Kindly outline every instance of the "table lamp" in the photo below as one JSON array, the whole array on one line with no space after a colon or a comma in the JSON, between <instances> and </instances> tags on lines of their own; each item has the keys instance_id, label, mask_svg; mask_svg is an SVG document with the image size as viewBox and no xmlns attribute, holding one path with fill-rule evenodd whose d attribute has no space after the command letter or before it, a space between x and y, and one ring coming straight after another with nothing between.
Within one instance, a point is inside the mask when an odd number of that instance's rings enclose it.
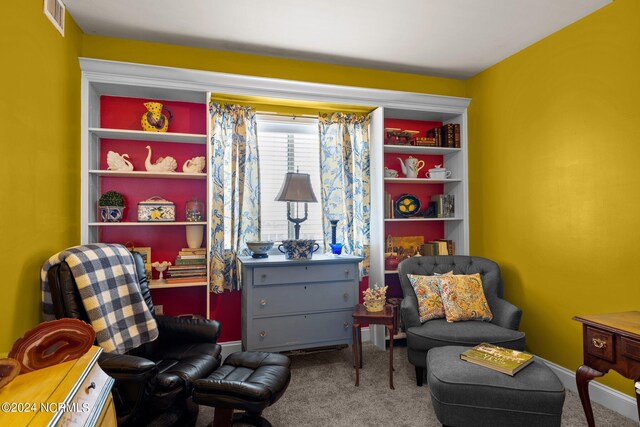
<instances>
[{"instance_id":1,"label":"table lamp","mask_svg":"<svg viewBox=\"0 0 640 427\"><path fill-rule=\"evenodd\" d=\"M287 217L294 225L295 239L299 240L300 224L306 220L308 216L308 202L318 202L312 188L309 174L294 172L287 172L282 186L279 193L274 201L298 202L304 202L304 218L292 218L289 204L287 207ZM297 208L296 213L297 216Z\"/></svg>"}]
</instances>

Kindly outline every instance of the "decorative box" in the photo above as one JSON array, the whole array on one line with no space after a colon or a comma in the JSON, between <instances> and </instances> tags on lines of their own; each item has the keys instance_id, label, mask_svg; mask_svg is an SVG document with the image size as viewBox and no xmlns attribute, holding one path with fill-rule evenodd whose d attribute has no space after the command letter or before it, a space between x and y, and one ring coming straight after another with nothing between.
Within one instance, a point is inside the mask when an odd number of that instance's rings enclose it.
<instances>
[{"instance_id":1,"label":"decorative box","mask_svg":"<svg viewBox=\"0 0 640 427\"><path fill-rule=\"evenodd\" d=\"M158 196L155 196L138 203L137 217L139 222L171 222L175 221L175 204Z\"/></svg>"}]
</instances>

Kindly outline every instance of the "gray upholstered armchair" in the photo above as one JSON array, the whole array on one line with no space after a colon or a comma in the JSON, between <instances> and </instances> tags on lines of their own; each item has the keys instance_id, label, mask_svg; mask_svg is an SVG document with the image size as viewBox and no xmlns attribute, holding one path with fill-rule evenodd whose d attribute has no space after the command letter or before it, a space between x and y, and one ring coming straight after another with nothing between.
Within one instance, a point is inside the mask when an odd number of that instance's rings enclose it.
<instances>
[{"instance_id":1,"label":"gray upholstered armchair","mask_svg":"<svg viewBox=\"0 0 640 427\"><path fill-rule=\"evenodd\" d=\"M494 262L485 258L469 256L419 256L406 259L399 266L399 275L404 297L401 306L402 321L407 337L407 351L409 361L415 366L417 383L420 387L426 374L426 358L428 350L432 348L453 345L473 346L482 342L486 342L518 350L525 350L525 334L518 330L521 317L521 310L503 299L503 286L499 266ZM450 271L459 274L481 274L485 296L494 318L491 322L473 320L449 323L444 319L435 319L420 323L417 298L407 274L424 275L443 274Z\"/></svg>"}]
</instances>

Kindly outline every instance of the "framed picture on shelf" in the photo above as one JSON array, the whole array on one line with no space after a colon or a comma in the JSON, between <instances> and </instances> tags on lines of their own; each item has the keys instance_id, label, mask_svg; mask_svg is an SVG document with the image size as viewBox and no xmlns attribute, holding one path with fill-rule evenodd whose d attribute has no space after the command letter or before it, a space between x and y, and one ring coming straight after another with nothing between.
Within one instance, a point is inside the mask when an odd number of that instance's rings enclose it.
<instances>
[{"instance_id":1,"label":"framed picture on shelf","mask_svg":"<svg viewBox=\"0 0 640 427\"><path fill-rule=\"evenodd\" d=\"M391 245L391 252L396 254L399 262L407 258L416 254L420 246L424 244L424 236L391 236L390 247Z\"/></svg>"},{"instance_id":2,"label":"framed picture on shelf","mask_svg":"<svg viewBox=\"0 0 640 427\"><path fill-rule=\"evenodd\" d=\"M145 267L145 271L147 278L147 280L151 280L152 276L151 255L151 247L135 247L127 245L127 247L130 251L134 251L140 253L143 259Z\"/></svg>"}]
</instances>

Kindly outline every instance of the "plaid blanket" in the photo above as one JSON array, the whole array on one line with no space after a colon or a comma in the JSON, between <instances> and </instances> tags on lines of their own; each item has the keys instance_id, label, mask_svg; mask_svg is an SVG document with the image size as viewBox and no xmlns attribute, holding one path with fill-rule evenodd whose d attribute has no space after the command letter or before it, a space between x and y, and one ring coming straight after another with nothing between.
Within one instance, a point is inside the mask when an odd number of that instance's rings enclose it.
<instances>
[{"instance_id":1,"label":"plaid blanket","mask_svg":"<svg viewBox=\"0 0 640 427\"><path fill-rule=\"evenodd\" d=\"M154 341L158 336L157 325L142 296L136 276L134 260L131 252L121 245L97 243L69 248L53 256L45 262L41 270L42 307L44 320L55 320L50 291L47 278L47 272L51 267L64 261L68 264L74 277L81 297L92 326L96 333L96 341L106 352L124 353L147 342Z\"/></svg>"}]
</instances>

